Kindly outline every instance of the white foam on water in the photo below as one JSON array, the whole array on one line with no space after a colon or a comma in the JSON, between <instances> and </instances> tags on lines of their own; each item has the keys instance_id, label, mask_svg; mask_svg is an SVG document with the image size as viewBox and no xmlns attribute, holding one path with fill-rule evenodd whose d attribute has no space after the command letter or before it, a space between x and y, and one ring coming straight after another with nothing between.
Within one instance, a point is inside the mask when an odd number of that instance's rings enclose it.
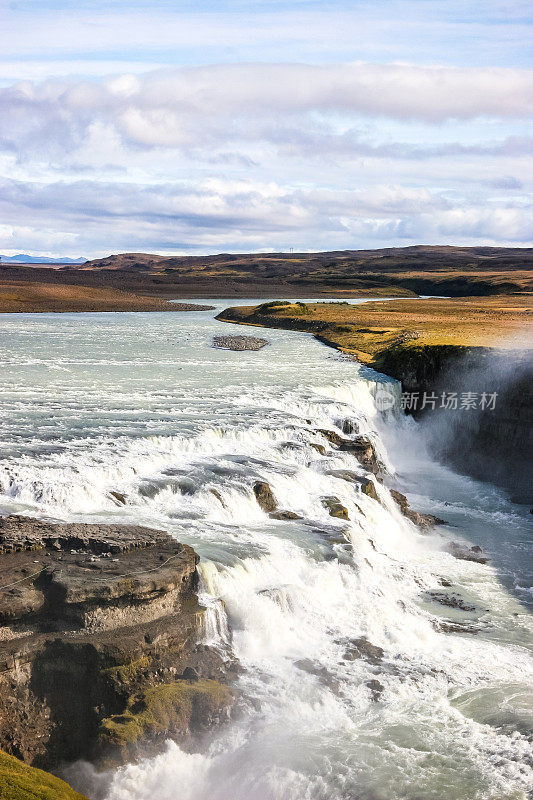
<instances>
[{"instance_id":1,"label":"white foam on water","mask_svg":"<svg viewBox=\"0 0 533 800\"><path fill-rule=\"evenodd\" d=\"M496 567L458 560L442 550L447 537L468 540L479 484L453 484L456 505L421 510L453 511L456 530L423 534L401 515L387 488L374 481L380 503L360 491L356 478L370 478L352 454L335 450L319 430L370 437L389 479L408 474L410 467L398 452L412 450L432 477L431 492L454 479L421 451L409 424L398 417L399 386L387 380L386 389L397 399L395 408L376 408L380 377L330 352L307 336L272 330L272 346L252 355L210 350L210 336L221 327L209 318L149 315L146 321L93 317L80 321L83 331L37 320L36 336L54 336L62 358L54 363L12 323L29 356L12 369L1 397L10 434L3 446L7 455L0 466L0 508L61 519L130 521L164 527L175 537L193 544L201 556L202 641L233 651L244 669L236 684L240 714L204 741L202 753L189 753L169 742L163 754L120 769L112 777L106 800L486 800L525 800L533 779L531 742L527 733L524 693L533 676L531 655L523 645L531 616L501 584ZM268 482L280 509L299 515L294 521L274 520L259 507L252 487L257 480ZM513 525L513 511L489 494L484 499L485 526ZM450 592L475 606L475 612L454 611L430 599L434 593ZM361 637L384 652L380 660L357 657ZM23 383L31 400L24 416L10 381ZM469 622L477 633L446 633L441 622ZM324 498L333 498L346 509L348 520L331 517ZM70 369L64 385L57 383L57 364ZM187 331L187 349L180 344L180 331ZM338 470L349 470L353 480L340 478ZM109 357L113 346L126 360Z\"/></svg>"}]
</instances>

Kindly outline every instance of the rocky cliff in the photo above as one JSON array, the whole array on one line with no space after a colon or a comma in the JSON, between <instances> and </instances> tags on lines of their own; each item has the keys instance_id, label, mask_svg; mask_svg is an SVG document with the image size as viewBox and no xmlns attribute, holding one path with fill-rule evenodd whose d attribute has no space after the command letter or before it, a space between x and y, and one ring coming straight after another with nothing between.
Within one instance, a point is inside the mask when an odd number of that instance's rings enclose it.
<instances>
[{"instance_id":1,"label":"rocky cliff","mask_svg":"<svg viewBox=\"0 0 533 800\"><path fill-rule=\"evenodd\" d=\"M169 736L179 740L200 735L205 729L228 718L234 697L227 683L236 665L231 657L201 643L204 613L197 599L197 553L162 532L134 526L56 524L15 516L0 519L0 748L29 764L50 769L83 758L105 764L122 763L148 747L154 749Z\"/></svg>"},{"instance_id":2,"label":"rocky cliff","mask_svg":"<svg viewBox=\"0 0 533 800\"><path fill-rule=\"evenodd\" d=\"M404 392L419 395L418 408L409 410L424 424L430 443L439 456L473 477L498 484L509 490L513 500L533 505L533 466L531 456L533 449L533 363L530 351L499 351L487 348L473 347L416 345L410 344L388 348L373 360L374 368L400 380ZM435 406L428 405L422 410L421 403L424 393L438 397ZM473 396L472 407L461 407L466 393ZM453 392L458 400L451 402L450 407L442 407ZM479 402L484 392L487 397L486 403ZM488 402L492 394L495 402Z\"/></svg>"}]
</instances>

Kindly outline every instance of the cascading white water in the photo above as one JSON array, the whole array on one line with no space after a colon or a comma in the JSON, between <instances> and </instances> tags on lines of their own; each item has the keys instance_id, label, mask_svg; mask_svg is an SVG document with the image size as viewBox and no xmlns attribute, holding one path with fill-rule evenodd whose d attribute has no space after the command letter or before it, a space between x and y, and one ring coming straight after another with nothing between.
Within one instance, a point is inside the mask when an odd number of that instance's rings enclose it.
<instances>
[{"instance_id":1,"label":"cascading white water","mask_svg":"<svg viewBox=\"0 0 533 800\"><path fill-rule=\"evenodd\" d=\"M485 530L513 529L514 542L522 543L521 519L498 492L453 475L425 455L415 430L390 409L382 414L374 401L382 379L301 334L269 330L270 347L255 353L233 353L210 349L211 337L222 325L199 314L106 315L12 318L3 322L6 341L5 377L0 397L6 423L2 452L0 509L71 520L131 521L163 527L199 551L204 641L232 647L244 670L237 683L239 714L204 742L202 754L189 754L170 742L162 755L118 770L106 792L106 800L466 800L525 800L533 775L528 696L533 670L526 644L532 617L500 581L496 567L458 561L443 551L446 530L424 535L402 516L385 486L375 484L381 503L363 494L346 473L365 474L352 454L334 449L318 430L356 430L371 438L388 474L408 486L416 463L426 476L418 502L442 516L452 509L455 539L481 533L472 522L483 507ZM252 487L256 479L268 482L281 509L294 512L299 519L273 520L258 507ZM475 610L467 612L443 606L434 597L451 592ZM348 520L331 517L323 498L334 497L347 509ZM473 633L450 632L450 622L470 624ZM387 381L386 388L398 400L398 386ZM19 348L20 363L10 358L10 348ZM46 345L54 339L53 360Z\"/></svg>"},{"instance_id":2,"label":"cascading white water","mask_svg":"<svg viewBox=\"0 0 533 800\"><path fill-rule=\"evenodd\" d=\"M203 609L200 621L203 643L216 646L217 647L230 648L231 636L225 607L222 601L206 591L199 591L198 596L199 602Z\"/></svg>"}]
</instances>

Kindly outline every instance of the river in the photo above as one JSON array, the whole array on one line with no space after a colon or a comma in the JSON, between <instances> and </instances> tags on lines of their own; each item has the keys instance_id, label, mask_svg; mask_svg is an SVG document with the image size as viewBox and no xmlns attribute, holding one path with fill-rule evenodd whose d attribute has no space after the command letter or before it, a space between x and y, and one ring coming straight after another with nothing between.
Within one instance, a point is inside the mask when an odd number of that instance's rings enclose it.
<instances>
[{"instance_id":1,"label":"river","mask_svg":"<svg viewBox=\"0 0 533 800\"><path fill-rule=\"evenodd\" d=\"M105 790L106 800L526 800L533 782L531 584L527 561L532 539L527 509L512 505L503 491L458 475L431 459L416 423L391 410L378 412L374 395L383 384L398 399L398 385L317 342L309 334L263 329L270 345L257 352L233 352L212 348L213 335L252 332L213 318L230 300L211 312L1 315L0 336L2 437L0 443L0 513L20 513L68 521L131 522L162 528L200 553L202 602L208 607L205 639L234 651L244 668L236 686L242 699L232 722L210 735L201 753L191 753L169 742L163 754L117 770ZM381 505L332 471L362 469L352 455L334 450L316 430L348 425L371 438L389 474L384 482L406 493L415 509L434 513L451 523L424 534L403 517L384 485L377 484ZM302 518L277 522L261 511L251 489L256 480L268 481L281 507ZM481 545L491 558L489 565L457 560L443 549L450 539ZM378 658L353 658L353 643L363 637L382 652ZM349 521L331 517L321 499L334 496L348 509ZM451 594L469 611L442 605ZM118 503L112 492L123 493L127 504Z\"/></svg>"}]
</instances>

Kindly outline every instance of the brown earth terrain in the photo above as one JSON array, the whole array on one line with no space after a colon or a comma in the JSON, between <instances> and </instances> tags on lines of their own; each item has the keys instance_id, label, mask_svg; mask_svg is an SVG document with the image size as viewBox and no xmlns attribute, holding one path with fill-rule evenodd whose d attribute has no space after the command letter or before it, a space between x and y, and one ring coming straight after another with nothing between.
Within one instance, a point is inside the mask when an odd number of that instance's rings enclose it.
<instances>
[{"instance_id":1,"label":"brown earth terrain","mask_svg":"<svg viewBox=\"0 0 533 800\"><path fill-rule=\"evenodd\" d=\"M310 253L225 254L209 256L170 257L136 253L115 255L84 263L82 271L107 270L136 272L145 276L156 274L168 281L178 280L183 283L204 282L207 277L216 275L221 282L261 283L288 283L295 286L311 286L325 293L338 290L355 291L391 287L402 293L424 293L424 284L437 282L448 288L445 294L483 294L524 289L531 279L527 274L533 267L533 250L525 248L414 246L414 247ZM477 292L471 291L471 284L477 284Z\"/></svg>"},{"instance_id":2,"label":"brown earth terrain","mask_svg":"<svg viewBox=\"0 0 533 800\"><path fill-rule=\"evenodd\" d=\"M0 312L18 313L23 312L98 312L111 311L115 312L146 311L176 311L208 309L213 307L178 303L170 303L166 300L158 298L141 296L133 293L119 290L82 286L35 282L19 280L18 281L2 280L0 284Z\"/></svg>"},{"instance_id":3,"label":"brown earth terrain","mask_svg":"<svg viewBox=\"0 0 533 800\"><path fill-rule=\"evenodd\" d=\"M135 272L144 282L157 274L160 288L175 282L188 291L192 283L196 293L200 285L210 290L209 279L215 277L228 295L285 297L320 296L343 293L348 297L372 294L379 296L408 296L413 294L482 295L533 289L533 250L525 248L507 248L417 246L374 250L352 250L315 253L225 254L210 256L171 257L142 254L123 254L88 262L81 267L83 271L106 270Z\"/></svg>"},{"instance_id":4,"label":"brown earth terrain","mask_svg":"<svg viewBox=\"0 0 533 800\"><path fill-rule=\"evenodd\" d=\"M26 287L40 285L69 287L83 287L109 291L121 291L141 296L144 304L147 297L168 298L217 298L240 297L277 298L388 296L411 297L420 294L455 296L484 296L533 290L533 248L505 248L416 246L416 247L313 253L223 254L208 256L173 257L134 253L119 254L77 265L29 265L0 264L0 285L6 294L16 295L20 304L25 302ZM43 295L35 305L35 310L43 310L52 297ZM12 310L14 301L0 303L0 310ZM32 310L31 303L26 301L25 310ZM93 310L88 306L76 310Z\"/></svg>"},{"instance_id":5,"label":"brown earth terrain","mask_svg":"<svg viewBox=\"0 0 533 800\"><path fill-rule=\"evenodd\" d=\"M227 309L218 318L222 320L269 327L287 328L312 332L321 340L344 352L353 354L364 363L370 363L383 351L401 343L405 347L433 345L450 345L515 349L533 345L533 295L517 294L462 298L401 299L354 305L341 302L293 303L277 301L260 305Z\"/></svg>"}]
</instances>

